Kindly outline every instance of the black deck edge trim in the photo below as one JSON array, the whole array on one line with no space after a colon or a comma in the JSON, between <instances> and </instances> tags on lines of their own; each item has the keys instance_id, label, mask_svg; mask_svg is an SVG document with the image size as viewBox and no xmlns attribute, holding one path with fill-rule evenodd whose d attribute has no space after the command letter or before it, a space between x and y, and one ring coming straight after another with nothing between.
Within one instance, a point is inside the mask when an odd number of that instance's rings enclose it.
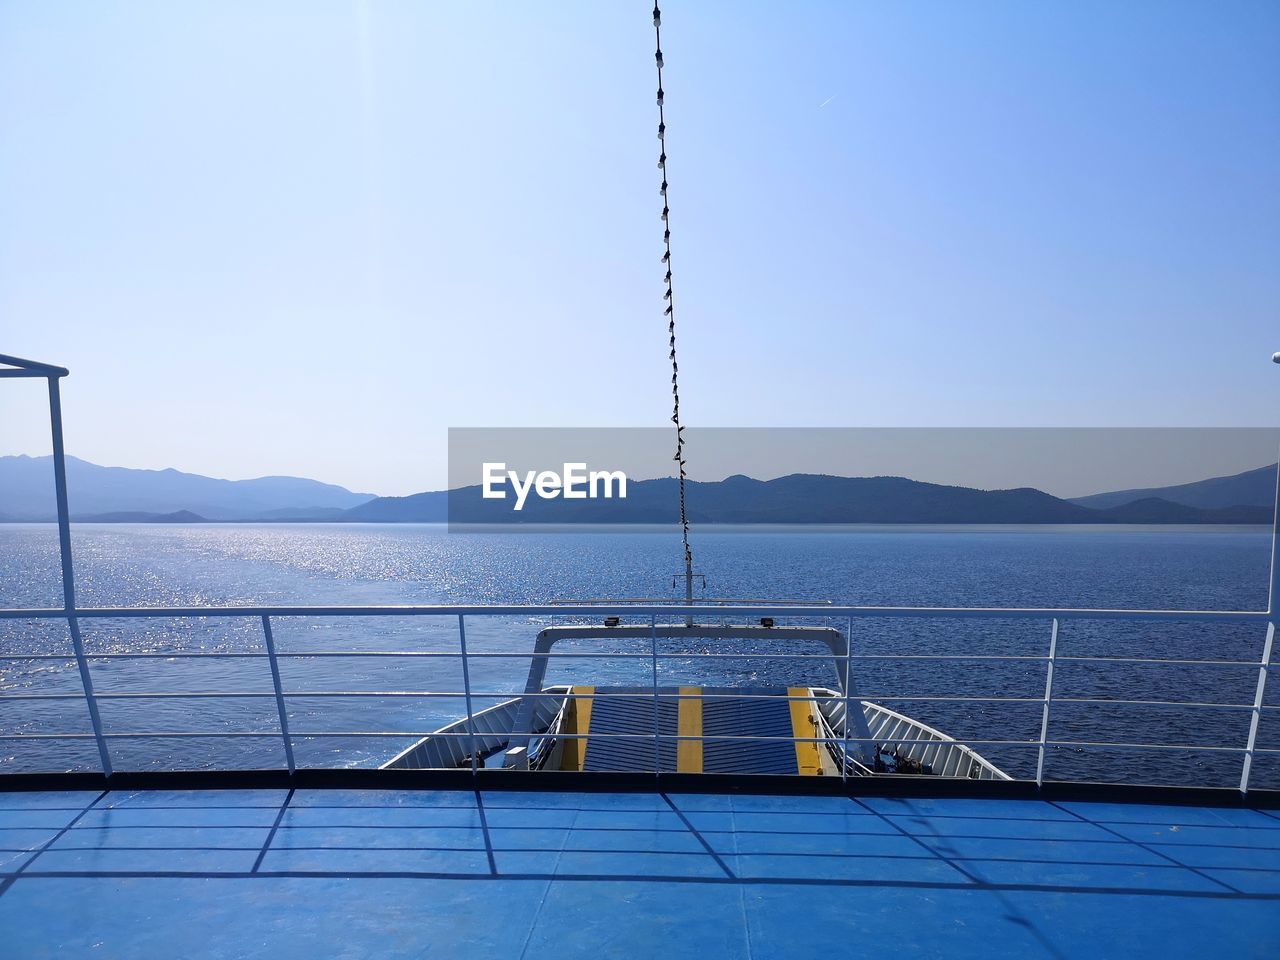
<instances>
[{"instance_id":1,"label":"black deck edge trim","mask_svg":"<svg viewBox=\"0 0 1280 960\"><path fill-rule=\"evenodd\" d=\"M1280 809L1280 790L1260 789L1244 793L1228 788L1048 781L1039 787L1031 781L986 781L904 776L840 779L817 777L667 773L531 772L487 768L474 775L468 770L303 769L291 774L285 770L240 770L116 772L109 777L91 772L0 774L0 791L288 789L395 789L685 793L924 798L1025 799L1135 803Z\"/></svg>"}]
</instances>

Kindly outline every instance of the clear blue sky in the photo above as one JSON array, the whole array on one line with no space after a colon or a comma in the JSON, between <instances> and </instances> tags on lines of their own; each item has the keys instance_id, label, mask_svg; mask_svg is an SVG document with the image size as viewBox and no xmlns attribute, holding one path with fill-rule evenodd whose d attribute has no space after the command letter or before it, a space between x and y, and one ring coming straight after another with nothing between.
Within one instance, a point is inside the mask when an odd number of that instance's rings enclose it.
<instances>
[{"instance_id":1,"label":"clear blue sky","mask_svg":"<svg viewBox=\"0 0 1280 960\"><path fill-rule=\"evenodd\" d=\"M670 412L661 285L655 86L649 0L626 3L49 2L8 0L0 11L0 351L65 364L68 450L100 464L178 468L231 478L292 472L376 493L405 493L444 485L447 426L661 425ZM685 415L698 425L1274 425L1280 417L1280 371L1266 360L1280 345L1280 5L1273 2L672 3L664 4L672 223ZM38 389L0 382L0 453L46 451L47 430Z\"/></svg>"}]
</instances>

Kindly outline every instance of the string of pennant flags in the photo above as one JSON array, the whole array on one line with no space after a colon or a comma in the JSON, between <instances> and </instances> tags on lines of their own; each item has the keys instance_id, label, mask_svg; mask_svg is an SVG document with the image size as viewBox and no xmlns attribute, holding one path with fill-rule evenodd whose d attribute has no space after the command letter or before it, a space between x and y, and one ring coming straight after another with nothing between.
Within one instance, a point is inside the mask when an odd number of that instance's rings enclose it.
<instances>
[{"instance_id":1,"label":"string of pennant flags","mask_svg":"<svg viewBox=\"0 0 1280 960\"><path fill-rule=\"evenodd\" d=\"M653 11L656 49L655 54L658 84L656 99L659 116L657 131L660 147L658 167L661 172L660 194L663 202L661 214L664 246L661 262L665 268L663 299L666 303L664 314L668 321L669 357L672 368L671 380L673 403L672 421L676 428L676 443L674 459L678 466L680 520L686 571L692 570L692 556L689 541L689 526L686 507L686 468L684 430L680 416L679 371L677 358L671 262L671 236L669 214L663 78L664 57L661 47L661 12L656 2Z\"/></svg>"}]
</instances>

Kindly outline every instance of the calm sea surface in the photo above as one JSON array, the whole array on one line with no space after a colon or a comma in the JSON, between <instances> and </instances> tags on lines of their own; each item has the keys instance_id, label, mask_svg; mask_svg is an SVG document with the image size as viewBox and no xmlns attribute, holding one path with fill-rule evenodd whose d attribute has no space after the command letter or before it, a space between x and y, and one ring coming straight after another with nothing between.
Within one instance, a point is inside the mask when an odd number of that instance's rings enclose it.
<instances>
[{"instance_id":1,"label":"calm sea surface","mask_svg":"<svg viewBox=\"0 0 1280 960\"><path fill-rule=\"evenodd\" d=\"M680 555L678 535L650 532L453 534L427 525L78 525L72 528L80 605L524 603L609 597L670 597ZM765 528L694 533L695 560L713 597L780 598L879 605L1128 607L1189 609L1265 609L1271 532L1260 528L1082 527L852 527L839 529ZM225 695L272 691L264 660L161 658L93 663L99 692L203 692L223 695L195 700L129 698L101 702L108 733L194 730L263 735L183 741L142 737L111 740L119 769L282 765L274 699ZM1250 717L1245 710L1055 703L1049 738L1093 742L1174 742L1196 746L1172 752L1063 747L1049 751L1047 777L1230 785L1238 782L1241 756L1210 748L1244 746ZM1044 687L1044 664L1021 661L857 661L856 689L964 739L1031 740L1039 737L1041 705ZM300 737L296 749L300 765L375 765L465 710L461 697L293 697L288 703L294 731L353 734L339 737ZM1054 697L1252 704L1257 667L1067 663L1057 666ZM1264 637L1260 626L1072 620L1060 629L1058 655L1258 661ZM854 653L1044 655L1050 639L1048 622L888 619L855 622ZM447 618L298 618L273 621L280 651L358 650L457 651L456 624ZM286 658L281 668L290 691L462 691L461 672L456 659ZM260 652L261 626L255 619L84 621L85 640L92 653ZM0 607L60 605L56 529L50 525L0 525ZM823 661L684 660L670 647L659 682L728 685L837 683ZM89 731L83 700L0 701L0 735ZM0 740L0 772L94 768L97 755L91 741ZM80 685L73 661L0 661L0 695L75 692ZM468 648L477 653L526 653L545 618L468 619ZM0 653L69 652L65 624L0 620ZM558 660L547 681L648 682L648 661ZM487 657L472 665L473 689L501 695L522 688L528 660ZM995 746L978 748L1016 777L1034 774L1035 749ZM1255 760L1254 785L1280 787L1279 753ZM1263 717L1259 745L1280 748L1279 711ZM991 695L1011 702L974 704L893 698ZM1266 701L1280 705L1280 684L1272 684Z\"/></svg>"}]
</instances>

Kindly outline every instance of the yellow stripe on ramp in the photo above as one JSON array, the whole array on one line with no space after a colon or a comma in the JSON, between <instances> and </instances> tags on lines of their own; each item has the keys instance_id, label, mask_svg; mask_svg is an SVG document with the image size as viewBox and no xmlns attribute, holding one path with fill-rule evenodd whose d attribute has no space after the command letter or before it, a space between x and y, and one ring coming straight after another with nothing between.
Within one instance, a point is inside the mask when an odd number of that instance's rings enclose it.
<instances>
[{"instance_id":1,"label":"yellow stripe on ramp","mask_svg":"<svg viewBox=\"0 0 1280 960\"><path fill-rule=\"evenodd\" d=\"M811 720L812 701L808 699L793 699L789 702L797 764L798 773L803 776L812 776L821 775L821 765L818 744L812 741L816 736L816 728ZM788 692L789 697L809 698L811 694L808 688L800 687L789 687ZM808 738L810 742L806 742L801 738Z\"/></svg>"},{"instance_id":2,"label":"yellow stripe on ramp","mask_svg":"<svg viewBox=\"0 0 1280 960\"><path fill-rule=\"evenodd\" d=\"M696 737L701 738L703 729L703 713L700 687L682 687L678 690L682 698L678 701L677 732L680 737ZM701 773L703 769L703 744L701 739L691 740L677 740L677 772L688 773ZM682 699L689 696L696 699Z\"/></svg>"},{"instance_id":3,"label":"yellow stripe on ramp","mask_svg":"<svg viewBox=\"0 0 1280 960\"><path fill-rule=\"evenodd\" d=\"M573 686L571 692L572 700L566 713L563 728L565 736L581 735L584 739L565 739L560 770L580 771L584 768L587 743L585 738L589 731L593 698L595 686Z\"/></svg>"}]
</instances>

